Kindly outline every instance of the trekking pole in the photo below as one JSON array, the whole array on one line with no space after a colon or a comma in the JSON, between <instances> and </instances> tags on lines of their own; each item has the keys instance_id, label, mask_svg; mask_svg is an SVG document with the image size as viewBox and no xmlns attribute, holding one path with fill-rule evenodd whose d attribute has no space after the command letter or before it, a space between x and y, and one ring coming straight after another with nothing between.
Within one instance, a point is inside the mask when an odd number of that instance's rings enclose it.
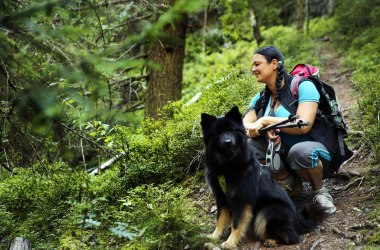
<instances>
[{"instance_id":1,"label":"trekking pole","mask_svg":"<svg viewBox=\"0 0 380 250\"><path fill-rule=\"evenodd\" d=\"M290 115L286 120L273 124L259 130L260 135L261 134L270 130L278 129L282 128L286 128L297 127L301 128L304 126L308 126L309 124L309 122L304 122L301 120L300 120L296 123L295 124L295 120L299 118L299 115ZM290 121L290 125L285 123L289 123Z\"/></svg>"}]
</instances>

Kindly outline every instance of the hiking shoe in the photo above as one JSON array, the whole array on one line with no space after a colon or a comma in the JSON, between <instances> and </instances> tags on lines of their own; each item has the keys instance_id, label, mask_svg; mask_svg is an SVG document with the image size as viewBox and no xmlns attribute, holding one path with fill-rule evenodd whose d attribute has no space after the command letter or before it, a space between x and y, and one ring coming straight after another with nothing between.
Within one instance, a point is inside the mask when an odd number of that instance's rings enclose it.
<instances>
[{"instance_id":1,"label":"hiking shoe","mask_svg":"<svg viewBox=\"0 0 380 250\"><path fill-rule=\"evenodd\" d=\"M331 195L329 194L328 190L324 187L320 189L315 191L315 195L313 199L313 202L318 204L325 209L325 213L330 214L334 213L336 210L336 208L334 204L333 203L333 199Z\"/></svg>"},{"instance_id":2,"label":"hiking shoe","mask_svg":"<svg viewBox=\"0 0 380 250\"><path fill-rule=\"evenodd\" d=\"M295 197L299 196L303 189L302 180L297 176L290 174L285 179L278 181L279 185L287 192L290 197Z\"/></svg>"}]
</instances>

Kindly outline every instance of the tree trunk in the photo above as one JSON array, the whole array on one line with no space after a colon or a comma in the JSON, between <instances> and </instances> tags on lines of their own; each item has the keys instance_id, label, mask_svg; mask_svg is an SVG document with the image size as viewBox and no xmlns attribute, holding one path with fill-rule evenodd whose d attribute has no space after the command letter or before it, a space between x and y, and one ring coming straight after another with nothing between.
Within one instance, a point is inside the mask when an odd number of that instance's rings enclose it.
<instances>
[{"instance_id":1,"label":"tree trunk","mask_svg":"<svg viewBox=\"0 0 380 250\"><path fill-rule=\"evenodd\" d=\"M256 16L256 11L254 6L252 6L251 16L252 18L252 24L253 36L259 46L262 43L263 39L263 38L260 31L259 20L257 14Z\"/></svg>"},{"instance_id":2,"label":"tree trunk","mask_svg":"<svg viewBox=\"0 0 380 250\"><path fill-rule=\"evenodd\" d=\"M181 98L182 85L183 67L185 52L185 41L187 20L184 16L180 19L170 24L165 26L160 37L151 47L148 57L149 61L153 62L159 65L159 68L151 68L148 73L148 91L146 101L145 117L157 118L157 111L165 106L170 101L175 101ZM170 0L171 5L176 1Z\"/></svg>"},{"instance_id":3,"label":"tree trunk","mask_svg":"<svg viewBox=\"0 0 380 250\"><path fill-rule=\"evenodd\" d=\"M310 20L309 14L310 16L309 10L310 0L305 0L305 19L306 19L305 21L306 25L305 23L306 34L309 34L309 18Z\"/></svg>"},{"instance_id":4,"label":"tree trunk","mask_svg":"<svg viewBox=\"0 0 380 250\"><path fill-rule=\"evenodd\" d=\"M301 31L303 30L304 22L304 11L303 0L297 0L297 28L300 32Z\"/></svg>"},{"instance_id":5,"label":"tree trunk","mask_svg":"<svg viewBox=\"0 0 380 250\"><path fill-rule=\"evenodd\" d=\"M17 237L13 239L9 242L9 244L7 250L31 250L31 243L26 239L21 237Z\"/></svg>"},{"instance_id":6,"label":"tree trunk","mask_svg":"<svg viewBox=\"0 0 380 250\"><path fill-rule=\"evenodd\" d=\"M336 1L332 0L328 0L327 9L327 15L330 17L333 15L335 3L334 2Z\"/></svg>"},{"instance_id":7,"label":"tree trunk","mask_svg":"<svg viewBox=\"0 0 380 250\"><path fill-rule=\"evenodd\" d=\"M204 12L203 25L203 29L202 36L203 34L202 49L202 53L204 53L206 48L206 42L207 30L207 26L208 10L208 2L206 2L206 6Z\"/></svg>"}]
</instances>

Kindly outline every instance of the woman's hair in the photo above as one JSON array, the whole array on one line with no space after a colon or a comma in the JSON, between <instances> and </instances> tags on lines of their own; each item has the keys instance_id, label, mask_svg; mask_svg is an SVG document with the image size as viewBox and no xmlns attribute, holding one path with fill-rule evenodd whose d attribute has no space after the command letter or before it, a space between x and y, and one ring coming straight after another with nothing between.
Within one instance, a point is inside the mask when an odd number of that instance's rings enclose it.
<instances>
[{"instance_id":1,"label":"woman's hair","mask_svg":"<svg viewBox=\"0 0 380 250\"><path fill-rule=\"evenodd\" d=\"M264 56L268 63L272 62L273 58L274 59L278 60L278 64L276 82L276 89L277 89L275 98L272 105L271 110L273 110L277 101L279 100L279 94L281 90L281 83L283 79L286 72L285 69L283 56L279 49L273 46L267 46L257 50L254 54L259 54L263 56ZM264 95L265 97L267 92L268 91L269 91L268 85L267 87L266 85L264 92L265 91ZM262 103L262 107L264 107L266 101L264 96Z\"/></svg>"}]
</instances>

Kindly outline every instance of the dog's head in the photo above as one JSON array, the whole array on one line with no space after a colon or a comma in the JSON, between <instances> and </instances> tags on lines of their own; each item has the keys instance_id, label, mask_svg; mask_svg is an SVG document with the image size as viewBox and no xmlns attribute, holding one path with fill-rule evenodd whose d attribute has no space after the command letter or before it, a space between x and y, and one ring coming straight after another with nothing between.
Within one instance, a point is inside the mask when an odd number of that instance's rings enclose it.
<instances>
[{"instance_id":1,"label":"dog's head","mask_svg":"<svg viewBox=\"0 0 380 250\"><path fill-rule=\"evenodd\" d=\"M225 160L231 160L238 155L242 151L245 146L246 142L246 138L245 129L242 120L242 116L237 107L235 106L228 112L224 116L216 117L202 112L201 119L201 124L203 132L203 136L204 142L206 146L206 151L213 151L207 153L212 153L216 157L222 158Z\"/></svg>"}]
</instances>

